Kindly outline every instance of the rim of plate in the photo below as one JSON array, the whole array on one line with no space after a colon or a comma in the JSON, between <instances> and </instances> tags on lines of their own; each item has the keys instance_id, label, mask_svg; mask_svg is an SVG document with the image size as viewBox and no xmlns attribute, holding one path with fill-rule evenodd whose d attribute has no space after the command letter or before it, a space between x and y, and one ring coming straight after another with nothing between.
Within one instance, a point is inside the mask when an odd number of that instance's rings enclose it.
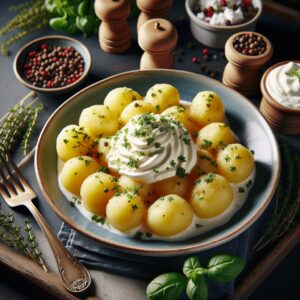
<instances>
[{"instance_id":1,"label":"rim of plate","mask_svg":"<svg viewBox=\"0 0 300 300\"><path fill-rule=\"evenodd\" d=\"M80 233L93 240L101 243L108 247L127 252L143 255L170 256L175 255L193 253L207 250L222 244L236 237L250 227L262 214L269 204L274 193L279 179L281 164L278 143L272 130L267 122L260 113L256 106L240 93L225 86L220 82L214 79L208 78L202 75L180 70L158 69L154 70L134 70L121 73L109 77L89 85L72 96L57 108L48 119L41 132L37 143L34 162L37 181L43 195L50 206L58 216L61 219L67 224ZM239 101L244 102L255 110L256 114L270 138L276 161L274 175L271 182L271 187L267 195L260 205L249 217L242 221L240 225L233 229L228 233L215 240L204 242L199 242L195 245L184 245L176 246L176 249L172 249L161 247L154 249L143 246L136 246L120 244L114 241L101 238L101 236L94 234L82 228L68 216L63 213L52 198L43 181L39 148L43 140L44 135L55 118L56 114L76 98L87 90L92 88L97 85L121 77L133 74L140 73L140 72L147 73L163 72L166 73L178 73L196 77L204 81L214 81L215 84L234 93L238 96Z\"/></svg>"}]
</instances>

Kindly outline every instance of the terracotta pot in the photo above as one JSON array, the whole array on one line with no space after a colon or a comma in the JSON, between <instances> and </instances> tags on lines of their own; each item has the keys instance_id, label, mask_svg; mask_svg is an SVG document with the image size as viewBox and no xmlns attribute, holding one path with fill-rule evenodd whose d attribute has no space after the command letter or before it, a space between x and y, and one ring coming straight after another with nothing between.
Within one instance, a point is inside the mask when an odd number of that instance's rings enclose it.
<instances>
[{"instance_id":1,"label":"terracotta pot","mask_svg":"<svg viewBox=\"0 0 300 300\"><path fill-rule=\"evenodd\" d=\"M272 66L265 72L262 78L260 83L261 91L263 95L262 100L260 106L260 110L261 112L269 123L272 128L278 132L286 134L300 134L300 109L292 108L287 107L282 105L275 100L273 98L269 93L266 86L266 79L269 73L275 68L281 65L288 63L290 61L283 61ZM295 63L300 63L299 59L297 62Z\"/></svg>"},{"instance_id":2,"label":"terracotta pot","mask_svg":"<svg viewBox=\"0 0 300 300\"><path fill-rule=\"evenodd\" d=\"M260 71L263 65L267 63L272 56L273 52L273 47L269 40L264 36L260 34L255 32L255 34L262 37L266 44L266 50L263 54L259 55L252 56L243 54L239 52L234 48L233 43L234 39L239 35L253 32L240 32L231 36L227 41L225 47L225 55L228 61L227 65L225 67L222 80L225 85L238 91L244 95L249 97L255 95L259 90L259 85L261 76Z\"/></svg>"}]
</instances>

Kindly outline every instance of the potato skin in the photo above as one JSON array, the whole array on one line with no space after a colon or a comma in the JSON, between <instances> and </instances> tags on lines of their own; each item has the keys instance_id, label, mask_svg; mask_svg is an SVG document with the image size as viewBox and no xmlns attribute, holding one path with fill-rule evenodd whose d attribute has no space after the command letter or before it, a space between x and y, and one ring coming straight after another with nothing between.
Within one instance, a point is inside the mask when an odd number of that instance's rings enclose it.
<instances>
[{"instance_id":1,"label":"potato skin","mask_svg":"<svg viewBox=\"0 0 300 300\"><path fill-rule=\"evenodd\" d=\"M201 150L197 150L197 162L195 166L192 171L192 174L195 179L202 175L206 174L207 173L215 173L217 169L217 163L213 155L209 152L205 150L199 149Z\"/></svg>"},{"instance_id":2,"label":"potato skin","mask_svg":"<svg viewBox=\"0 0 300 300\"><path fill-rule=\"evenodd\" d=\"M213 122L223 122L225 118L225 112L223 104L219 96L215 92L211 91L202 91L197 94L194 98L190 107L190 115L192 120L197 123L201 127Z\"/></svg>"},{"instance_id":3,"label":"potato skin","mask_svg":"<svg viewBox=\"0 0 300 300\"><path fill-rule=\"evenodd\" d=\"M98 170L100 166L95 160L88 156L81 156L70 159L64 165L60 174L60 179L63 186L68 191L77 195L80 195L80 189L83 182L87 177Z\"/></svg>"},{"instance_id":4,"label":"potato skin","mask_svg":"<svg viewBox=\"0 0 300 300\"><path fill-rule=\"evenodd\" d=\"M144 201L151 200L152 200L153 194L153 189L151 184L149 184L135 180L126 175L122 175L119 179L119 184L121 191L125 191L127 190L136 193L144 199Z\"/></svg>"},{"instance_id":5,"label":"potato skin","mask_svg":"<svg viewBox=\"0 0 300 300\"><path fill-rule=\"evenodd\" d=\"M228 144L231 144L236 142L236 138L229 126L224 123L220 122L214 122L207 125L200 130L198 134L197 141L197 145L200 149L204 149L214 153L218 151L223 147Z\"/></svg>"},{"instance_id":6,"label":"potato skin","mask_svg":"<svg viewBox=\"0 0 300 300\"><path fill-rule=\"evenodd\" d=\"M58 156L61 160L66 161L70 159L81 155L85 155L88 153L93 151L95 144L92 138L85 132L84 128L80 127L76 125L69 125L63 128L57 137L56 142L56 149Z\"/></svg>"},{"instance_id":7,"label":"potato skin","mask_svg":"<svg viewBox=\"0 0 300 300\"><path fill-rule=\"evenodd\" d=\"M80 195L82 199L82 203L85 208L89 211L97 215L105 216L106 206L109 200L115 193L118 189L117 178L102 172L97 172L88 176L82 183L80 191Z\"/></svg>"},{"instance_id":8,"label":"potato skin","mask_svg":"<svg viewBox=\"0 0 300 300\"><path fill-rule=\"evenodd\" d=\"M222 213L229 207L233 200L233 191L226 178L217 174L209 173L202 176L197 180L192 192L190 203L196 215L201 218L210 218L218 216Z\"/></svg>"},{"instance_id":9,"label":"potato skin","mask_svg":"<svg viewBox=\"0 0 300 300\"><path fill-rule=\"evenodd\" d=\"M191 183L188 178L189 177L184 177L184 178L177 176L173 176L175 177L168 178L154 183L153 187L155 191L155 194L159 196L160 197L165 196L170 194L174 194L179 196L183 198L187 197L191 189Z\"/></svg>"},{"instance_id":10,"label":"potato skin","mask_svg":"<svg viewBox=\"0 0 300 300\"><path fill-rule=\"evenodd\" d=\"M156 113L160 113L162 112L169 107L174 106L178 106L180 103L180 96L178 90L173 86L169 84L160 83L162 84L156 84L149 89L145 97L145 100L151 104L154 108Z\"/></svg>"},{"instance_id":11,"label":"potato skin","mask_svg":"<svg viewBox=\"0 0 300 300\"><path fill-rule=\"evenodd\" d=\"M180 105L176 106L173 106L168 108L162 112L162 115L169 117L178 121L182 123L187 130L191 133L198 130L197 129L196 124L194 124L190 117L189 112L186 108Z\"/></svg>"},{"instance_id":12,"label":"potato skin","mask_svg":"<svg viewBox=\"0 0 300 300\"><path fill-rule=\"evenodd\" d=\"M189 204L186 200L174 194L172 194L159 198L149 207L146 220L147 225L151 231L160 236L170 236L175 235L187 229L192 222L193 218L193 213L192 209Z\"/></svg>"},{"instance_id":13,"label":"potato skin","mask_svg":"<svg viewBox=\"0 0 300 300\"><path fill-rule=\"evenodd\" d=\"M137 92L130 88L126 87L121 87L113 89L109 92L104 100L104 105L108 106L112 111L116 113L118 117L120 116L124 108L132 102L132 101L139 100L143 99L143 97Z\"/></svg>"},{"instance_id":14,"label":"potato skin","mask_svg":"<svg viewBox=\"0 0 300 300\"><path fill-rule=\"evenodd\" d=\"M122 112L119 121L122 127L123 126L134 116L140 114L142 114L154 112L154 110L153 106L149 103L143 100L135 100L126 106Z\"/></svg>"},{"instance_id":15,"label":"potato skin","mask_svg":"<svg viewBox=\"0 0 300 300\"><path fill-rule=\"evenodd\" d=\"M254 158L251 152L245 147L240 144L230 144L220 151L217 156L218 172L220 174L227 178L231 182L236 183L244 181L248 177L249 177L253 170L255 165Z\"/></svg>"},{"instance_id":16,"label":"potato skin","mask_svg":"<svg viewBox=\"0 0 300 300\"><path fill-rule=\"evenodd\" d=\"M111 198L108 203L106 207L106 214L108 222L115 228L123 232L128 231L140 225L143 221L146 212L146 208L142 198L136 194L126 193L119 193Z\"/></svg>"},{"instance_id":17,"label":"potato skin","mask_svg":"<svg viewBox=\"0 0 300 300\"><path fill-rule=\"evenodd\" d=\"M116 114L108 107L104 105L93 105L82 110L79 120L79 125L85 128L89 135L96 139L103 136L112 136L117 132L118 128L118 118Z\"/></svg>"}]
</instances>

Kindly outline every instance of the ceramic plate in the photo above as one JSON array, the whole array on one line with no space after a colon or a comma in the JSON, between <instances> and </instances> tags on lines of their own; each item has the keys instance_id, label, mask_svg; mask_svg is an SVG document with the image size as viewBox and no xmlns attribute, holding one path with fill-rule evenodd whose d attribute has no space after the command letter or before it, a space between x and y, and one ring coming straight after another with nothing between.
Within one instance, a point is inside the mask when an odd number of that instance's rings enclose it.
<instances>
[{"instance_id":1,"label":"ceramic plate","mask_svg":"<svg viewBox=\"0 0 300 300\"><path fill-rule=\"evenodd\" d=\"M35 158L35 170L41 190L52 208L62 220L79 232L107 246L117 249L138 254L162 256L196 252L202 251L224 243L239 235L255 222L267 207L276 188L279 175L280 161L278 146L275 138L269 126L254 105L240 94L224 86L217 81L197 74L182 71L164 70L145 70L128 72L111 77L96 83L82 90L61 105L51 116L43 129L38 142ZM56 137L62 128L70 124L77 124L81 111L88 106L102 103L107 93L115 87L129 86L144 96L149 88L156 83L169 83L178 88L182 99L191 101L199 91L208 90L215 91L221 98L225 106L226 114L232 128L242 143L255 152L256 168L256 176L255 181L246 203L227 224L200 236L185 241L175 242L153 241L145 241L116 234L104 229L83 217L77 209L71 206L59 189L57 179L57 168Z\"/></svg>"}]
</instances>

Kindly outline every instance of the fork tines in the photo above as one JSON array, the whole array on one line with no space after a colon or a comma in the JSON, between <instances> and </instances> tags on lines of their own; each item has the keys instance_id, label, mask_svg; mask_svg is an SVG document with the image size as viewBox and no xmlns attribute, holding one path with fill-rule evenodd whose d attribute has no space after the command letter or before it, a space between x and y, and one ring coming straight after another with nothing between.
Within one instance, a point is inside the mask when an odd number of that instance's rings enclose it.
<instances>
[{"instance_id":1,"label":"fork tines","mask_svg":"<svg viewBox=\"0 0 300 300\"><path fill-rule=\"evenodd\" d=\"M0 191L3 197L9 197L9 198L16 195L21 192L24 192L25 188L24 187L24 179L20 173L10 154L5 148L2 144L0 147Z\"/></svg>"}]
</instances>

